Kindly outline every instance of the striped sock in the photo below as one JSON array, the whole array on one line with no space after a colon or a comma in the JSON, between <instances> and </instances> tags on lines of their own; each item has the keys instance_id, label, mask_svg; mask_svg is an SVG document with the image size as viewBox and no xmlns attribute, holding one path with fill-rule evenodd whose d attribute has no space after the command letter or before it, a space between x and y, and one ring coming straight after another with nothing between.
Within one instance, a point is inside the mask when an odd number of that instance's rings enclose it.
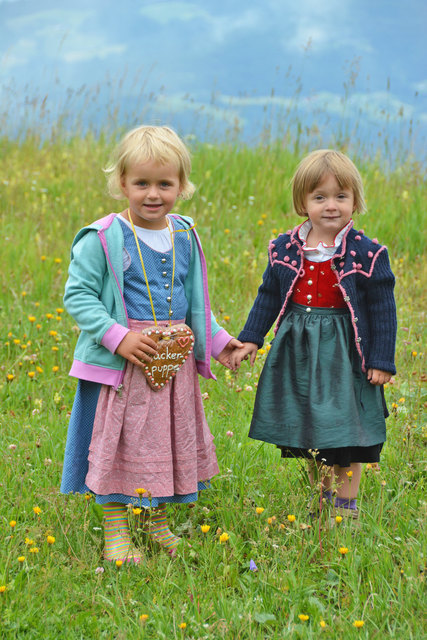
<instances>
[{"instance_id":1,"label":"striped sock","mask_svg":"<svg viewBox=\"0 0 427 640\"><path fill-rule=\"evenodd\" d=\"M172 555L173 555L181 539L173 534L170 530L168 526L166 514L166 503L161 503L157 509L152 509L147 529L148 534L167 551Z\"/></svg>"},{"instance_id":2,"label":"striped sock","mask_svg":"<svg viewBox=\"0 0 427 640\"><path fill-rule=\"evenodd\" d=\"M141 559L139 553L131 549L131 541L128 523L127 507L121 503L105 503L103 507L105 522L105 541L104 558L111 561L118 560L126 560L138 563Z\"/></svg>"}]
</instances>

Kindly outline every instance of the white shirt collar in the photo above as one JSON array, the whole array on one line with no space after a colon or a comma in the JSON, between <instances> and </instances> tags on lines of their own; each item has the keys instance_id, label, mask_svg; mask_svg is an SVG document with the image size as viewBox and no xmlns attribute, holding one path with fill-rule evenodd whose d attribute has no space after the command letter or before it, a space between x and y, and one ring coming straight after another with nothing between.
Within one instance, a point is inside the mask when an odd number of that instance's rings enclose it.
<instances>
[{"instance_id":1,"label":"white shirt collar","mask_svg":"<svg viewBox=\"0 0 427 640\"><path fill-rule=\"evenodd\" d=\"M352 221L349 221L338 233L335 237L333 245L328 245L320 241L317 247L306 247L306 242L309 232L312 228L312 222L308 219L299 227L298 234L299 238L303 243L303 250L308 251L315 250L320 251L323 249L329 249L338 247L341 243L344 236L349 228L352 224Z\"/></svg>"}]
</instances>

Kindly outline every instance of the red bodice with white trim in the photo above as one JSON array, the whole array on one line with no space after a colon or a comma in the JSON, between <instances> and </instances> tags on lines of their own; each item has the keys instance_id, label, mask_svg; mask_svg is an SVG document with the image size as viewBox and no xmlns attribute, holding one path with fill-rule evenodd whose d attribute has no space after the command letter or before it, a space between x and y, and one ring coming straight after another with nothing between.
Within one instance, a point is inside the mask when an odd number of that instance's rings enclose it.
<instances>
[{"instance_id":1,"label":"red bodice with white trim","mask_svg":"<svg viewBox=\"0 0 427 640\"><path fill-rule=\"evenodd\" d=\"M292 301L305 306L332 308L345 308L346 304L339 288L336 276L331 267L331 259L324 262L311 262L305 259L303 273L297 280L292 295Z\"/></svg>"}]
</instances>

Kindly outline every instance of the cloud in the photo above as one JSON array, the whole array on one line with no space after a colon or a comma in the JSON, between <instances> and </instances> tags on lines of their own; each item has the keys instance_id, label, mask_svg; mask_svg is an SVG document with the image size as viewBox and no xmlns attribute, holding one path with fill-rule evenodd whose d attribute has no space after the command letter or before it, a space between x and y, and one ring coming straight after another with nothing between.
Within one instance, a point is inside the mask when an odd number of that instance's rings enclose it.
<instances>
[{"instance_id":1,"label":"cloud","mask_svg":"<svg viewBox=\"0 0 427 640\"><path fill-rule=\"evenodd\" d=\"M27 62L37 54L37 42L29 38L21 38L1 56L0 63L1 75L6 75L7 70L23 65L27 64Z\"/></svg>"},{"instance_id":2,"label":"cloud","mask_svg":"<svg viewBox=\"0 0 427 640\"><path fill-rule=\"evenodd\" d=\"M240 108L268 106L275 106L287 109L295 109L313 115L324 113L340 117L354 117L362 114L372 122L379 123L390 120L395 121L399 119L408 120L414 116L414 107L391 94L386 92L354 93L346 99L341 95L331 92L321 92L308 96L293 97L279 96L260 96L238 97L221 95L218 100L223 104L227 104L231 108Z\"/></svg>"},{"instance_id":3,"label":"cloud","mask_svg":"<svg viewBox=\"0 0 427 640\"><path fill-rule=\"evenodd\" d=\"M145 18L165 26L172 23L196 21L198 25L198 30L207 29L215 42L219 43L225 40L233 33L237 31L250 31L258 28L265 13L255 9L249 9L239 10L236 14L230 13L220 15L217 13L211 13L197 4L171 1L167 1L142 7L140 9L140 15Z\"/></svg>"},{"instance_id":4,"label":"cloud","mask_svg":"<svg viewBox=\"0 0 427 640\"><path fill-rule=\"evenodd\" d=\"M154 107L156 111L175 113L173 114L191 111L200 115L235 126L241 127L245 124L245 120L237 110L232 108L222 108L218 106L191 99L186 94L174 94L172 95L158 96L155 100Z\"/></svg>"},{"instance_id":5,"label":"cloud","mask_svg":"<svg viewBox=\"0 0 427 640\"><path fill-rule=\"evenodd\" d=\"M414 90L423 95L427 95L427 80L423 80L413 84Z\"/></svg>"}]
</instances>

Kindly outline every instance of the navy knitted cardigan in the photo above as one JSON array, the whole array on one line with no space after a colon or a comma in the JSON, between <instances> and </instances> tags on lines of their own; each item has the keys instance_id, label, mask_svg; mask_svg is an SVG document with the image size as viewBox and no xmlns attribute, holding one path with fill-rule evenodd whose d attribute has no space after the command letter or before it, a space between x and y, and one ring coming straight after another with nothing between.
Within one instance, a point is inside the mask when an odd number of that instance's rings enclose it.
<instances>
[{"instance_id":1,"label":"navy knitted cardigan","mask_svg":"<svg viewBox=\"0 0 427 640\"><path fill-rule=\"evenodd\" d=\"M338 285L350 312L356 347L361 359L363 372L373 368L396 374L394 359L397 326L395 301L393 294L395 279L391 269L386 247L364 235L363 230L356 231L351 224L331 260L326 262L335 273ZM291 297L296 282L303 273L305 263L302 245L298 232L301 224L270 242L269 249L269 260L258 293L243 330L237 338L242 341L254 343L261 347L268 332L277 317L276 333Z\"/></svg>"}]
</instances>

